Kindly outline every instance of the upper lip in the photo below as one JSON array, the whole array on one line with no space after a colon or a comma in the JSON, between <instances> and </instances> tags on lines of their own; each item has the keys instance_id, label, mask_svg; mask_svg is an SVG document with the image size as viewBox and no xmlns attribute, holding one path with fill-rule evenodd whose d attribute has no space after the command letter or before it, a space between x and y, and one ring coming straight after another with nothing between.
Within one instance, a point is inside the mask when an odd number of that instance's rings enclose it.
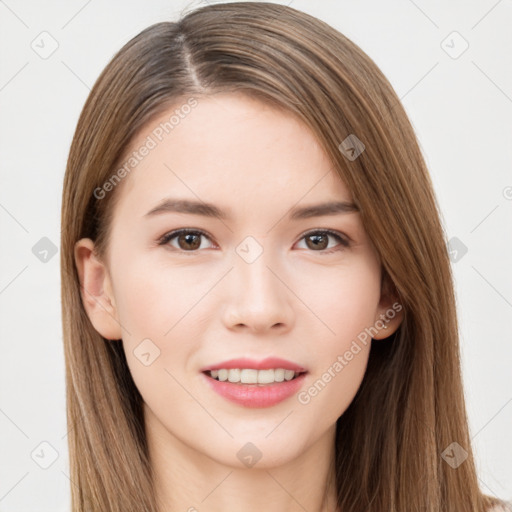
<instances>
[{"instance_id":1,"label":"upper lip","mask_svg":"<svg viewBox=\"0 0 512 512\"><path fill-rule=\"evenodd\" d=\"M255 369L260 370L282 368L286 370L292 370L297 373L306 372L307 370L303 367L291 361L275 357L268 357L262 360L257 360L246 358L242 358L232 359L215 364L207 366L201 369L202 372L213 370L228 369Z\"/></svg>"}]
</instances>

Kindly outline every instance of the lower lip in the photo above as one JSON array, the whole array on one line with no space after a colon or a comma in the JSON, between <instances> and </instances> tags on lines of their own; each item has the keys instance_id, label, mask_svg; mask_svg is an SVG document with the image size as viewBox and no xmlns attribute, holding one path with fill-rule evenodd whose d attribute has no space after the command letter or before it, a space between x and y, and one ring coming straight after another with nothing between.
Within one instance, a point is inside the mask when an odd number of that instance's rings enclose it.
<instances>
[{"instance_id":1,"label":"lower lip","mask_svg":"<svg viewBox=\"0 0 512 512\"><path fill-rule=\"evenodd\" d=\"M306 373L303 373L296 378L289 381L284 381L280 383L268 384L264 385L231 383L227 381L218 381L204 373L202 374L214 391L225 398L239 405L252 408L259 408L270 407L283 401L298 392L304 381Z\"/></svg>"}]
</instances>

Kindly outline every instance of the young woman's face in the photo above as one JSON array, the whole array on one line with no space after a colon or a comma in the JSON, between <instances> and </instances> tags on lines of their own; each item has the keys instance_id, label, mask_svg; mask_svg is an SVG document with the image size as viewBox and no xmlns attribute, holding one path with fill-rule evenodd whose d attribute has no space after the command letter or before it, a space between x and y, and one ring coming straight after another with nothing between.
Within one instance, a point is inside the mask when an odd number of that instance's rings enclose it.
<instances>
[{"instance_id":1,"label":"young woman's face","mask_svg":"<svg viewBox=\"0 0 512 512\"><path fill-rule=\"evenodd\" d=\"M87 308L92 322L103 337L122 340L131 373L145 403L146 427L162 441L167 439L227 465L244 467L246 454L261 458L257 465L270 467L298 456L323 438L332 441L336 422L354 398L365 373L371 339L365 329L383 324L378 320L392 306L381 297L381 271L379 258L364 229L358 212L343 208L317 215L306 208L327 203L352 203L351 196L310 131L294 117L238 94L224 94L202 99L166 133L156 129L169 119L178 105L149 125L131 145L141 160L119 186L119 200L114 212L106 275L93 271L92 259L85 263L86 283L105 297L102 309L91 300ZM258 362L271 357L282 359L307 371L297 382L285 380L271 385L216 383L203 370L212 366L228 367L227 360L246 358ZM241 372L248 378L282 377L282 372L252 372ZM393 321L375 337L386 337L395 330ZM224 218L215 217L205 203L224 213ZM235 368L252 369L253 363L234 363ZM283 368L286 363L270 362L270 368ZM237 372L231 372L227 379L235 380ZM176 230L184 233L163 238Z\"/></svg>"}]
</instances>

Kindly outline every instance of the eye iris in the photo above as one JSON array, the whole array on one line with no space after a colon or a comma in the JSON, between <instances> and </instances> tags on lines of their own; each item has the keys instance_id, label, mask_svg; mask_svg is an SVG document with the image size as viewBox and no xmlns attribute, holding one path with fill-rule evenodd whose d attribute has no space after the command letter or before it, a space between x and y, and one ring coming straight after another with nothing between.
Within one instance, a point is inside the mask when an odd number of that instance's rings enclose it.
<instances>
[{"instance_id":1,"label":"eye iris","mask_svg":"<svg viewBox=\"0 0 512 512\"><path fill-rule=\"evenodd\" d=\"M328 245L328 235L324 234L311 234L313 235L308 235L306 238L307 244L309 248L316 248L325 249ZM311 242L313 238L314 241L312 246L310 246L309 242ZM323 238L324 239L324 243L318 241Z\"/></svg>"},{"instance_id":2,"label":"eye iris","mask_svg":"<svg viewBox=\"0 0 512 512\"><path fill-rule=\"evenodd\" d=\"M184 248L181 243L184 240L186 244L190 244L193 246L191 247L185 247L185 249L196 249L200 247L200 239L201 235L197 234L189 233L185 233L187 234L180 234L178 237L178 242L180 246L180 248ZM191 240L195 237L195 243Z\"/></svg>"},{"instance_id":3,"label":"eye iris","mask_svg":"<svg viewBox=\"0 0 512 512\"><path fill-rule=\"evenodd\" d=\"M201 244L201 236L206 236L199 232L187 231L188 232L183 232L172 235L167 235L161 243L166 243L172 239L177 239L179 248L189 252L200 248ZM329 244L329 236L334 236L327 232L317 232L304 236L303 239L306 239L306 245L311 249L323 250L327 248ZM344 245L349 246L345 242Z\"/></svg>"}]
</instances>

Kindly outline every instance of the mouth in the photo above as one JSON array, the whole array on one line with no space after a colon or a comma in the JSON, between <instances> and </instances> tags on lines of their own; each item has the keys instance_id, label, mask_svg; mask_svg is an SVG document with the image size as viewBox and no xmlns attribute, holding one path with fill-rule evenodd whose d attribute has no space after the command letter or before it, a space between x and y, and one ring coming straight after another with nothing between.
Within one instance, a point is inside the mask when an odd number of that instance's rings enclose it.
<instances>
[{"instance_id":1,"label":"mouth","mask_svg":"<svg viewBox=\"0 0 512 512\"><path fill-rule=\"evenodd\" d=\"M244 357L232 359L201 368L201 372L204 376L204 381L210 389L229 401L243 407L260 408L272 407L290 398L299 391L304 384L308 370L301 365L292 361L277 357L271 356L261 360Z\"/></svg>"},{"instance_id":2,"label":"mouth","mask_svg":"<svg viewBox=\"0 0 512 512\"><path fill-rule=\"evenodd\" d=\"M274 368L259 370L252 368L216 368L209 370L203 370L204 381L210 389L227 400L239 406L250 408L268 408L292 398L304 385L307 372L301 368L294 370L279 368Z\"/></svg>"},{"instance_id":3,"label":"mouth","mask_svg":"<svg viewBox=\"0 0 512 512\"><path fill-rule=\"evenodd\" d=\"M251 368L223 368L219 369L202 371L206 376L216 381L255 387L261 387L273 385L294 380L307 373L307 371L297 371L281 368L259 370Z\"/></svg>"}]
</instances>

